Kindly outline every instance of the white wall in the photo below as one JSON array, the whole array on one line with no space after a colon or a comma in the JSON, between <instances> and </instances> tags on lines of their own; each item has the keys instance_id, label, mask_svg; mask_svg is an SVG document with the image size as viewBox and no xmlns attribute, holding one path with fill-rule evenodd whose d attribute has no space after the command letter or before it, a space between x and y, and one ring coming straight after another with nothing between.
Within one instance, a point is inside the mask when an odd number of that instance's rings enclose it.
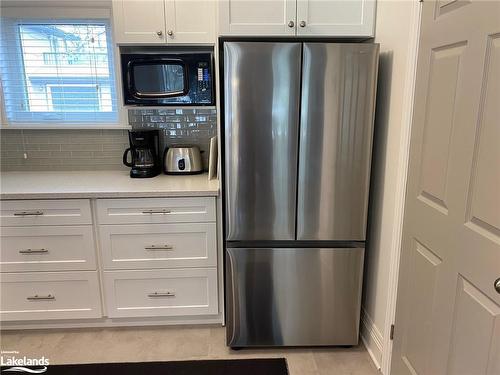
<instances>
[{"instance_id":1,"label":"white wall","mask_svg":"<svg viewBox=\"0 0 500 375\"><path fill-rule=\"evenodd\" d=\"M391 278L391 261L397 251L398 235L397 227L399 223L401 201L404 190L405 153L407 152L405 144L409 118L405 112L412 103L408 101L409 73L413 68L413 58L410 46L413 40L412 36L415 32L412 23L417 2L413 0L377 0L376 42L380 44L380 57L373 157L370 205L370 226L368 230L368 244L366 253L361 332L363 340L374 360L380 367L386 354L388 330L391 323L387 317L390 306L390 284L394 282Z\"/></svg>"}]
</instances>

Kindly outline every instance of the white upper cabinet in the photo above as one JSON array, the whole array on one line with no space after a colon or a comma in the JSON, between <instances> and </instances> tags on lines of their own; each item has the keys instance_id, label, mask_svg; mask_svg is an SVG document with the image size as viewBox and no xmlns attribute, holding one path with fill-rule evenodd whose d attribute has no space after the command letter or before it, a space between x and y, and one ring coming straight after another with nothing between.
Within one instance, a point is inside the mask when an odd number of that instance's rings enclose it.
<instances>
[{"instance_id":1,"label":"white upper cabinet","mask_svg":"<svg viewBox=\"0 0 500 375\"><path fill-rule=\"evenodd\" d=\"M375 0L228 0L219 0L219 31L221 35L235 35L302 36L331 36L356 37L360 36L367 37L374 35L375 6Z\"/></svg>"},{"instance_id":2,"label":"white upper cabinet","mask_svg":"<svg viewBox=\"0 0 500 375\"><path fill-rule=\"evenodd\" d=\"M215 43L216 21L216 2L211 0L166 0L165 4L166 14L166 30L168 43Z\"/></svg>"},{"instance_id":3,"label":"white upper cabinet","mask_svg":"<svg viewBox=\"0 0 500 375\"><path fill-rule=\"evenodd\" d=\"M165 43L165 11L164 0L113 0L113 17L115 34L114 39L116 43Z\"/></svg>"},{"instance_id":4,"label":"white upper cabinet","mask_svg":"<svg viewBox=\"0 0 500 375\"><path fill-rule=\"evenodd\" d=\"M216 1L204 0L113 0L113 17L115 29L115 42L120 43L138 43L153 44L176 43L215 43L216 15Z\"/></svg>"},{"instance_id":5,"label":"white upper cabinet","mask_svg":"<svg viewBox=\"0 0 500 375\"><path fill-rule=\"evenodd\" d=\"M374 36L375 7L375 0L297 0L297 35L312 36Z\"/></svg>"},{"instance_id":6,"label":"white upper cabinet","mask_svg":"<svg viewBox=\"0 0 500 375\"><path fill-rule=\"evenodd\" d=\"M295 35L296 29L296 0L219 0L219 30L221 35Z\"/></svg>"}]
</instances>

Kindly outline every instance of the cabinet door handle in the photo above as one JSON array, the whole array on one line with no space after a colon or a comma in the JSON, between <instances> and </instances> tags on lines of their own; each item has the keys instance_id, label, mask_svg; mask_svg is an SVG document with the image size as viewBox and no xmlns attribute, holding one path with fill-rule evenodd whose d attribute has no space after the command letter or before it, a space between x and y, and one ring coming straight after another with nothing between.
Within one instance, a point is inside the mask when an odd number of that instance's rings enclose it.
<instances>
[{"instance_id":1,"label":"cabinet door handle","mask_svg":"<svg viewBox=\"0 0 500 375\"><path fill-rule=\"evenodd\" d=\"M168 30L167 34L170 36L173 36L173 31L172 30Z\"/></svg>"},{"instance_id":2,"label":"cabinet door handle","mask_svg":"<svg viewBox=\"0 0 500 375\"><path fill-rule=\"evenodd\" d=\"M163 31L159 30L155 33L160 37L163 35Z\"/></svg>"},{"instance_id":3,"label":"cabinet door handle","mask_svg":"<svg viewBox=\"0 0 500 375\"><path fill-rule=\"evenodd\" d=\"M55 296L51 294L49 294L44 296L40 295L36 295L27 297L27 300L31 301L42 300L55 300Z\"/></svg>"},{"instance_id":4,"label":"cabinet door handle","mask_svg":"<svg viewBox=\"0 0 500 375\"><path fill-rule=\"evenodd\" d=\"M300 21L300 25L299 23L300 27L302 27L302 28L306 26L306 22L304 21Z\"/></svg>"},{"instance_id":5,"label":"cabinet door handle","mask_svg":"<svg viewBox=\"0 0 500 375\"><path fill-rule=\"evenodd\" d=\"M42 248L40 249L27 249L19 250L19 253L22 254L39 254L48 253L49 251L48 249Z\"/></svg>"},{"instance_id":6,"label":"cabinet door handle","mask_svg":"<svg viewBox=\"0 0 500 375\"><path fill-rule=\"evenodd\" d=\"M162 209L149 209L151 210L146 210L142 211L142 214L168 214L172 212L170 210Z\"/></svg>"},{"instance_id":7,"label":"cabinet door handle","mask_svg":"<svg viewBox=\"0 0 500 375\"><path fill-rule=\"evenodd\" d=\"M40 216L44 214L43 211L37 210L35 211L26 211L14 212L14 216Z\"/></svg>"},{"instance_id":8,"label":"cabinet door handle","mask_svg":"<svg viewBox=\"0 0 500 375\"><path fill-rule=\"evenodd\" d=\"M166 291L168 292L156 292L150 293L149 292L148 297L152 298L165 297L171 297L175 296L175 292L171 291Z\"/></svg>"},{"instance_id":9,"label":"cabinet door handle","mask_svg":"<svg viewBox=\"0 0 500 375\"><path fill-rule=\"evenodd\" d=\"M292 20L288 22L288 26L289 28L293 28L295 26L294 21L293 22Z\"/></svg>"},{"instance_id":10,"label":"cabinet door handle","mask_svg":"<svg viewBox=\"0 0 500 375\"><path fill-rule=\"evenodd\" d=\"M173 246L171 245L151 245L149 246L145 246L144 249L149 250L173 250Z\"/></svg>"}]
</instances>

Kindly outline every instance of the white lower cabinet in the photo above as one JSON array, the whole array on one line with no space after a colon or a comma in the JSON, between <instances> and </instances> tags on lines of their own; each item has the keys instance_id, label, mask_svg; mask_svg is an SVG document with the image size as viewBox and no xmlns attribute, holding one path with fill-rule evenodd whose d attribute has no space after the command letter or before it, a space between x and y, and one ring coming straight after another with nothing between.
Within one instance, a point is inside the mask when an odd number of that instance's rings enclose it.
<instances>
[{"instance_id":1,"label":"white lower cabinet","mask_svg":"<svg viewBox=\"0 0 500 375\"><path fill-rule=\"evenodd\" d=\"M186 317L200 316L200 322L216 319L219 313L215 197L181 197L177 198L160 198L98 199L93 202L87 199L68 199L0 201L1 220L0 237L0 322L12 322L11 327L19 327L25 320L33 328L38 324L61 325L85 325L78 319L95 319L91 324L122 325L124 320L113 321L114 318L132 318L133 324L140 324L146 317L156 317L158 322L173 323Z\"/></svg>"},{"instance_id":2,"label":"white lower cabinet","mask_svg":"<svg viewBox=\"0 0 500 375\"><path fill-rule=\"evenodd\" d=\"M195 269L145 270L123 271L104 271L104 290L107 302L108 316L112 318L129 317L187 316L194 315L218 314L217 280L217 268L201 268Z\"/></svg>"},{"instance_id":3,"label":"white lower cabinet","mask_svg":"<svg viewBox=\"0 0 500 375\"><path fill-rule=\"evenodd\" d=\"M19 227L3 227L0 232L0 266L2 272L45 271L84 270L95 270L96 266L93 227L89 226L41 226Z\"/></svg>"},{"instance_id":4,"label":"white lower cabinet","mask_svg":"<svg viewBox=\"0 0 500 375\"><path fill-rule=\"evenodd\" d=\"M100 293L97 271L88 271L74 272L44 272L22 273L2 273L1 278L2 288L0 310L1 321L32 320L67 319L92 318L98 318L102 316L101 310Z\"/></svg>"},{"instance_id":5,"label":"white lower cabinet","mask_svg":"<svg viewBox=\"0 0 500 375\"><path fill-rule=\"evenodd\" d=\"M181 224L121 225L100 225L100 231L101 251L104 269L135 269L189 267L201 267L216 266L216 223L183 223Z\"/></svg>"}]
</instances>

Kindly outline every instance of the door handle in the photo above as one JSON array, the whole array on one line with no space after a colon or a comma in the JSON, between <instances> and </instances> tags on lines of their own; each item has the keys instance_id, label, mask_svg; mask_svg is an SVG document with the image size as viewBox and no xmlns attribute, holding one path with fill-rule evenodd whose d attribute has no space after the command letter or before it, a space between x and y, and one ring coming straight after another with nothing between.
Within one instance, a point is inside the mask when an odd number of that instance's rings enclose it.
<instances>
[{"instance_id":1,"label":"door handle","mask_svg":"<svg viewBox=\"0 0 500 375\"><path fill-rule=\"evenodd\" d=\"M496 279L494 283L494 287L496 291L496 292L500 294L500 277Z\"/></svg>"},{"instance_id":2,"label":"door handle","mask_svg":"<svg viewBox=\"0 0 500 375\"><path fill-rule=\"evenodd\" d=\"M306 26L306 22L304 21L300 21L300 25L299 23L300 27L302 27L302 28Z\"/></svg>"},{"instance_id":3,"label":"door handle","mask_svg":"<svg viewBox=\"0 0 500 375\"><path fill-rule=\"evenodd\" d=\"M293 28L295 26L294 21L293 22L292 20L288 22L288 26L289 28Z\"/></svg>"},{"instance_id":4,"label":"door handle","mask_svg":"<svg viewBox=\"0 0 500 375\"><path fill-rule=\"evenodd\" d=\"M40 216L44 214L43 211L37 210L35 211L26 211L14 212L13 216Z\"/></svg>"},{"instance_id":5,"label":"door handle","mask_svg":"<svg viewBox=\"0 0 500 375\"><path fill-rule=\"evenodd\" d=\"M37 254L48 253L49 250L47 249L42 248L40 249L27 249L19 250L19 253L22 254Z\"/></svg>"},{"instance_id":6,"label":"door handle","mask_svg":"<svg viewBox=\"0 0 500 375\"><path fill-rule=\"evenodd\" d=\"M173 246L169 245L151 245L149 246L145 246L144 249L149 250L173 250Z\"/></svg>"},{"instance_id":7,"label":"door handle","mask_svg":"<svg viewBox=\"0 0 500 375\"><path fill-rule=\"evenodd\" d=\"M51 294L49 294L44 296L36 295L27 297L28 302L29 301L44 300L55 300L55 296Z\"/></svg>"},{"instance_id":8,"label":"door handle","mask_svg":"<svg viewBox=\"0 0 500 375\"><path fill-rule=\"evenodd\" d=\"M156 292L150 293L149 292L148 297L152 298L165 297L171 297L175 296L175 292L171 291L166 291L168 292Z\"/></svg>"}]
</instances>

